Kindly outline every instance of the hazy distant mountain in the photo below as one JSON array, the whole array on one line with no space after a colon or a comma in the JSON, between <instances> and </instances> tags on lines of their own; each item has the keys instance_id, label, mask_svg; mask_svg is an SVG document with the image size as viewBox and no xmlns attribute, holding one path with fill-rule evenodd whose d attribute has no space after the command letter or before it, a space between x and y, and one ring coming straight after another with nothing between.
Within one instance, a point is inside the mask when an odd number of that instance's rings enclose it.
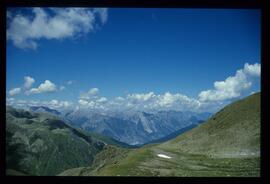
<instances>
[{"instance_id":1,"label":"hazy distant mountain","mask_svg":"<svg viewBox=\"0 0 270 184\"><path fill-rule=\"evenodd\" d=\"M48 108L50 107L40 106L32 106L28 108L30 109L29 110L33 111L34 112L43 112L50 113L56 115L61 115L61 112L58 111L54 109Z\"/></svg>"},{"instance_id":2,"label":"hazy distant mountain","mask_svg":"<svg viewBox=\"0 0 270 184\"><path fill-rule=\"evenodd\" d=\"M197 125L198 123L208 119L211 114L209 113L180 112L181 111L160 111L151 113L143 112L112 112L108 113L88 112L76 110L68 113L63 116L71 125L78 127L91 132L96 132L113 138L122 142L127 143L131 145L143 144L151 141L157 139L167 136L172 133L191 125Z\"/></svg>"},{"instance_id":3,"label":"hazy distant mountain","mask_svg":"<svg viewBox=\"0 0 270 184\"><path fill-rule=\"evenodd\" d=\"M144 144L150 142L154 140L160 139L174 133L175 135L183 129L187 127L195 127L199 123L209 118L211 114L209 113L198 113L187 111L188 112L175 111L171 110L169 111L145 112L136 111L110 112L102 112L86 110L79 110L59 111L43 106L33 106L28 109L34 112L43 112L50 113L59 117L64 120L69 124L87 131L92 132L98 133L115 139L122 142L132 145L139 145Z\"/></svg>"}]
</instances>

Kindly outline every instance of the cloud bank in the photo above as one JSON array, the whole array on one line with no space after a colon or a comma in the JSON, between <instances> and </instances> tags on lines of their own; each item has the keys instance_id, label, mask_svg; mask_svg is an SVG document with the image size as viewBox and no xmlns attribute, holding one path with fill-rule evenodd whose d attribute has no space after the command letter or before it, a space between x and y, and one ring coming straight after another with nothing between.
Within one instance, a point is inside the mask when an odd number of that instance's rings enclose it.
<instances>
[{"instance_id":1,"label":"cloud bank","mask_svg":"<svg viewBox=\"0 0 270 184\"><path fill-rule=\"evenodd\" d=\"M16 100L13 98L7 98L7 104L9 105L13 105L13 106L22 108L34 106L45 106L54 109L61 109L61 110L70 108L71 107L73 103L69 101L61 101L54 99L49 101L33 100Z\"/></svg>"},{"instance_id":2,"label":"cloud bank","mask_svg":"<svg viewBox=\"0 0 270 184\"><path fill-rule=\"evenodd\" d=\"M101 109L105 109L109 108L105 106L106 101L107 103L107 98L99 96L99 89L97 88L92 88L87 91L88 92L82 93L81 93L79 97L78 103L80 106L80 107L84 108Z\"/></svg>"},{"instance_id":3,"label":"cloud bank","mask_svg":"<svg viewBox=\"0 0 270 184\"><path fill-rule=\"evenodd\" d=\"M40 8L32 8L32 12L33 16L24 14L19 14L13 15L10 10L7 14L8 25L7 32L7 39L12 41L15 46L19 48L28 49L36 49L38 45L37 41L41 39L54 39L59 40L67 38L75 38L81 35L91 32L95 29L95 24L98 24L97 20L100 19L101 23L105 24L108 18L107 8L93 8L95 9L87 8L46 8L48 9Z\"/></svg>"},{"instance_id":4,"label":"cloud bank","mask_svg":"<svg viewBox=\"0 0 270 184\"><path fill-rule=\"evenodd\" d=\"M154 92L144 93L135 93L129 94L124 97L117 97L108 101L105 97L99 96L99 90L96 88L92 88L87 92L81 94L78 101L79 105L83 108L87 108L104 110L108 110L112 109L117 110L141 110L145 111L166 110L194 111L214 111L224 106L229 103L236 98L242 97L245 92L250 89L254 82L254 80L260 78L261 72L261 65L257 63L251 64L246 63L243 68L238 70L234 76L230 76L223 81L218 81L214 82L214 89L205 90L200 92L197 98L191 98L183 94L179 93L173 94L169 92L165 92L164 94L155 94Z\"/></svg>"},{"instance_id":5,"label":"cloud bank","mask_svg":"<svg viewBox=\"0 0 270 184\"><path fill-rule=\"evenodd\" d=\"M122 97L121 96L110 99L100 95L100 90L97 88L91 88L87 91L79 94L77 102L73 103L68 101L61 101L54 99L47 102L38 102L41 104L54 108L65 108L77 106L77 108L104 111L123 111L127 110L144 111L176 110L181 111L210 112L214 112L237 98L241 98L246 93L250 94L249 90L256 80L260 78L261 70L261 65L257 63L251 64L246 63L242 69L237 70L234 76L230 76L225 79L226 80L214 82L214 88L212 89L204 90L199 93L197 98L192 98L180 93L170 93L169 91L162 94L155 94L154 92L140 93L132 93ZM49 80L46 80L36 88L31 88L26 91L26 95L58 91L62 92L65 86L60 86L59 91L55 84ZM24 79L24 88L30 88L35 81L32 77L26 76ZM22 88L14 88L9 91L9 96L14 96L21 93ZM13 98L7 98L9 99L8 103L19 103ZM19 104L23 104L21 101ZM33 104L31 101L29 104Z\"/></svg>"}]
</instances>

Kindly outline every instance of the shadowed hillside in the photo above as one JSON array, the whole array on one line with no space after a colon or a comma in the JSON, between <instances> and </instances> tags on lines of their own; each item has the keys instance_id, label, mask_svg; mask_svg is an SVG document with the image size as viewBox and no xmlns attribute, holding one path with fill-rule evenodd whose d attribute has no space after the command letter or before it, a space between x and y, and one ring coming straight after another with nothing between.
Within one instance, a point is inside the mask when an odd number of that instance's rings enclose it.
<instances>
[{"instance_id":1,"label":"shadowed hillside","mask_svg":"<svg viewBox=\"0 0 270 184\"><path fill-rule=\"evenodd\" d=\"M95 156L104 149L108 147L114 147L107 144L128 147L126 144L95 134L86 133L80 130L71 127L62 121L51 115L43 113L32 113L28 111L7 107L6 120L6 175L55 175L67 169L82 166L88 166L92 164Z\"/></svg>"}]
</instances>

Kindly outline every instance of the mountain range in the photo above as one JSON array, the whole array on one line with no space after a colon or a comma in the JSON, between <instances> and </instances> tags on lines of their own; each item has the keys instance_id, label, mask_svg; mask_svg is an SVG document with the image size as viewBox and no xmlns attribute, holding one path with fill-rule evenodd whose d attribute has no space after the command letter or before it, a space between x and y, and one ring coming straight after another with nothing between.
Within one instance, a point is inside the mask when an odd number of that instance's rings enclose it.
<instances>
[{"instance_id":1,"label":"mountain range","mask_svg":"<svg viewBox=\"0 0 270 184\"><path fill-rule=\"evenodd\" d=\"M171 111L143 112L138 111L118 112L110 112L106 113L102 112L79 110L72 110L68 112L61 112L48 108L42 106L40 107L30 107L29 111L30 110L34 112L46 112L51 113L60 117L70 125L84 130L89 132L93 132L101 134L112 138L130 145L141 145L155 140L160 139L173 133L179 131L188 127L193 127L206 120L211 116L211 113L199 113L191 112Z\"/></svg>"},{"instance_id":2,"label":"mountain range","mask_svg":"<svg viewBox=\"0 0 270 184\"><path fill-rule=\"evenodd\" d=\"M230 104L203 122L199 121L199 116L195 117L193 113L182 113L173 111L167 112L160 111L156 113L135 112L130 114L117 115L120 119L113 119L111 114L91 114L81 121L80 127L87 121L91 122L91 127L99 127L96 123L101 122L111 128L107 120L114 120L113 125L123 126L127 123L135 128L136 122L141 129L137 129L150 135L161 127L168 130L181 121L172 121L178 118L187 125L164 136L157 140L153 139L150 143L137 147L131 146L114 139L110 136L105 136L93 131L87 131L72 125L71 120L67 121L58 115L50 113L29 111L7 107L6 116L6 175L50 175L73 176L227 176L260 176L260 92L248 97ZM172 123L166 129L161 120ZM120 132L125 134L125 127ZM73 117L70 113L66 116Z\"/></svg>"}]
</instances>

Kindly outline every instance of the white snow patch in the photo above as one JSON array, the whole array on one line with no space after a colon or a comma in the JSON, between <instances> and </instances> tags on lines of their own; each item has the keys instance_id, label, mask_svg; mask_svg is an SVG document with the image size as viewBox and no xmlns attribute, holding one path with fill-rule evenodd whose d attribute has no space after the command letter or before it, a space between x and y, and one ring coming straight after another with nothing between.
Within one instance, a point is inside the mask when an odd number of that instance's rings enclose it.
<instances>
[{"instance_id":1,"label":"white snow patch","mask_svg":"<svg viewBox=\"0 0 270 184\"><path fill-rule=\"evenodd\" d=\"M163 154L157 154L158 157L165 158L169 159L173 157L171 157Z\"/></svg>"}]
</instances>

